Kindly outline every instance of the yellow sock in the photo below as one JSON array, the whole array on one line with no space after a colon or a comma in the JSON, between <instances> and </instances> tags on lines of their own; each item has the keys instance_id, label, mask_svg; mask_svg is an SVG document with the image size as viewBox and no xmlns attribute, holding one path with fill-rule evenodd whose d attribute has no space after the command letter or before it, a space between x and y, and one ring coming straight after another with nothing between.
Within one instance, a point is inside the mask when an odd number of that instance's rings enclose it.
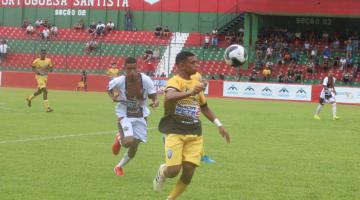
<instances>
[{"instance_id":1,"label":"yellow sock","mask_svg":"<svg viewBox=\"0 0 360 200\"><path fill-rule=\"evenodd\" d=\"M44 103L46 110L49 108L49 104L48 100L44 100Z\"/></svg>"},{"instance_id":2,"label":"yellow sock","mask_svg":"<svg viewBox=\"0 0 360 200\"><path fill-rule=\"evenodd\" d=\"M179 179L176 184L175 186L170 193L168 197L168 200L174 200L179 196L186 190L187 187L188 186Z\"/></svg>"},{"instance_id":3,"label":"yellow sock","mask_svg":"<svg viewBox=\"0 0 360 200\"><path fill-rule=\"evenodd\" d=\"M30 100L31 101L34 97L34 95L30 95L28 98L28 100Z\"/></svg>"}]
</instances>

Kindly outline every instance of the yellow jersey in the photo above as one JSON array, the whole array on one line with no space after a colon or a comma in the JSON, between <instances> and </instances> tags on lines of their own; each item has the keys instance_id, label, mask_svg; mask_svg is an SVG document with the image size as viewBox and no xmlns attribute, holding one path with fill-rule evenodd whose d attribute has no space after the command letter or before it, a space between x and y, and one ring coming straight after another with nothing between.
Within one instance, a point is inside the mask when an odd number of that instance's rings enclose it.
<instances>
[{"instance_id":1,"label":"yellow jersey","mask_svg":"<svg viewBox=\"0 0 360 200\"><path fill-rule=\"evenodd\" d=\"M51 63L51 59L47 58L46 58L43 60L39 58L38 58L34 60L32 64L32 67L36 69L37 70L39 74L37 75L47 76L48 72L53 66L52 61Z\"/></svg>"},{"instance_id":2,"label":"yellow jersey","mask_svg":"<svg viewBox=\"0 0 360 200\"><path fill-rule=\"evenodd\" d=\"M117 68L110 68L106 71L108 72L106 73L109 78L113 78L118 76L119 75L119 71L121 71Z\"/></svg>"},{"instance_id":3,"label":"yellow jersey","mask_svg":"<svg viewBox=\"0 0 360 200\"><path fill-rule=\"evenodd\" d=\"M200 135L202 134L200 118L201 111L201 107L207 104L205 96L203 91L198 94L193 96L189 96L175 101L166 101L165 99L164 106L165 112L164 116L161 120L159 126L160 132L167 134L173 133L178 134L191 134ZM197 79L193 78L189 80L184 79L177 75L168 80L166 90L171 88L176 90L180 92L185 92L191 90L201 82Z\"/></svg>"}]
</instances>

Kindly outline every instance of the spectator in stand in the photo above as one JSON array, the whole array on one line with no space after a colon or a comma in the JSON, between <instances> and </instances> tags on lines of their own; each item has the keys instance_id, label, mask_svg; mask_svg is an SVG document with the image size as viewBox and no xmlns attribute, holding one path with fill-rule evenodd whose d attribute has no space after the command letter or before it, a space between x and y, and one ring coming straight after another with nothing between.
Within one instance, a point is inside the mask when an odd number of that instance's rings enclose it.
<instances>
[{"instance_id":1,"label":"spectator in stand","mask_svg":"<svg viewBox=\"0 0 360 200\"><path fill-rule=\"evenodd\" d=\"M106 25L106 32L108 33L112 31L113 29L114 31L115 25L114 23L111 18Z\"/></svg>"},{"instance_id":2,"label":"spectator in stand","mask_svg":"<svg viewBox=\"0 0 360 200\"><path fill-rule=\"evenodd\" d=\"M266 60L271 60L273 56L273 48L271 46L267 46L269 47L266 49Z\"/></svg>"},{"instance_id":3,"label":"spectator in stand","mask_svg":"<svg viewBox=\"0 0 360 200\"><path fill-rule=\"evenodd\" d=\"M48 20L49 19L45 19L43 22L42 26L43 26L49 29L51 28L51 26Z\"/></svg>"},{"instance_id":4,"label":"spectator in stand","mask_svg":"<svg viewBox=\"0 0 360 200\"><path fill-rule=\"evenodd\" d=\"M254 82L257 81L257 70L255 69L253 69L251 74L249 78L249 82L250 81Z\"/></svg>"},{"instance_id":5,"label":"spectator in stand","mask_svg":"<svg viewBox=\"0 0 360 200\"><path fill-rule=\"evenodd\" d=\"M351 58L352 56L352 52L353 50L352 41L350 37L345 43L346 45L346 56L347 58Z\"/></svg>"},{"instance_id":6,"label":"spectator in stand","mask_svg":"<svg viewBox=\"0 0 360 200\"><path fill-rule=\"evenodd\" d=\"M347 71L346 71L343 76L342 78L344 79L342 81L346 84L351 83L350 77L351 77L350 73Z\"/></svg>"},{"instance_id":7,"label":"spectator in stand","mask_svg":"<svg viewBox=\"0 0 360 200\"><path fill-rule=\"evenodd\" d=\"M286 78L284 73L281 71L280 72L277 78L277 79L279 83L285 83L286 82L285 78Z\"/></svg>"},{"instance_id":8,"label":"spectator in stand","mask_svg":"<svg viewBox=\"0 0 360 200\"><path fill-rule=\"evenodd\" d=\"M96 32L97 36L101 36L100 37L104 35L105 31L105 24L100 21L99 21L96 27Z\"/></svg>"},{"instance_id":9,"label":"spectator in stand","mask_svg":"<svg viewBox=\"0 0 360 200\"><path fill-rule=\"evenodd\" d=\"M98 45L98 42L94 39L96 38L94 38L90 40L85 43L85 53L88 54L96 50L96 49Z\"/></svg>"},{"instance_id":10,"label":"spectator in stand","mask_svg":"<svg viewBox=\"0 0 360 200\"><path fill-rule=\"evenodd\" d=\"M299 66L297 66L294 72L295 80L295 82L302 82L303 80L303 75L301 70Z\"/></svg>"},{"instance_id":11,"label":"spectator in stand","mask_svg":"<svg viewBox=\"0 0 360 200\"><path fill-rule=\"evenodd\" d=\"M340 70L344 70L346 67L347 62L346 58L342 57L341 58L339 62L340 62Z\"/></svg>"},{"instance_id":12,"label":"spectator in stand","mask_svg":"<svg viewBox=\"0 0 360 200\"><path fill-rule=\"evenodd\" d=\"M346 58L346 69L345 70L351 69L353 66L353 59L351 57L347 57L349 58Z\"/></svg>"},{"instance_id":13,"label":"spectator in stand","mask_svg":"<svg viewBox=\"0 0 360 200\"><path fill-rule=\"evenodd\" d=\"M263 81L269 81L271 76L271 71L269 66L267 65L263 70L262 72L263 76Z\"/></svg>"},{"instance_id":14,"label":"spectator in stand","mask_svg":"<svg viewBox=\"0 0 360 200\"><path fill-rule=\"evenodd\" d=\"M166 78L166 76L164 72L162 72L160 76L160 77L165 78Z\"/></svg>"},{"instance_id":15,"label":"spectator in stand","mask_svg":"<svg viewBox=\"0 0 360 200\"><path fill-rule=\"evenodd\" d=\"M128 7L125 11L125 30L131 31L133 30L132 23L132 18L133 16L131 11Z\"/></svg>"},{"instance_id":16,"label":"spectator in stand","mask_svg":"<svg viewBox=\"0 0 360 200\"><path fill-rule=\"evenodd\" d=\"M315 59L317 56L317 48L315 47L313 47L311 51L310 57L311 59Z\"/></svg>"},{"instance_id":17,"label":"spectator in stand","mask_svg":"<svg viewBox=\"0 0 360 200\"><path fill-rule=\"evenodd\" d=\"M35 27L38 28L42 25L43 25L43 20L41 19L37 19L35 22Z\"/></svg>"},{"instance_id":18,"label":"spectator in stand","mask_svg":"<svg viewBox=\"0 0 360 200\"><path fill-rule=\"evenodd\" d=\"M24 29L28 27L29 24L31 24L29 20L27 19L29 18L25 18L23 22L21 27Z\"/></svg>"},{"instance_id":19,"label":"spectator in stand","mask_svg":"<svg viewBox=\"0 0 360 200\"><path fill-rule=\"evenodd\" d=\"M50 34L50 30L46 27L45 27L42 32L41 35L42 39L47 40L49 39Z\"/></svg>"},{"instance_id":20,"label":"spectator in stand","mask_svg":"<svg viewBox=\"0 0 360 200\"><path fill-rule=\"evenodd\" d=\"M340 48L340 40L337 38L336 37L332 44L333 49L337 50L338 49Z\"/></svg>"},{"instance_id":21,"label":"spectator in stand","mask_svg":"<svg viewBox=\"0 0 360 200\"><path fill-rule=\"evenodd\" d=\"M315 71L315 65L313 60L311 58L308 63L306 65L306 69L307 73L312 74L313 75Z\"/></svg>"},{"instance_id":22,"label":"spectator in stand","mask_svg":"<svg viewBox=\"0 0 360 200\"><path fill-rule=\"evenodd\" d=\"M324 50L323 51L323 58L324 62L326 61L330 61L329 60L331 57L331 52L329 48L327 47L329 46L325 46Z\"/></svg>"},{"instance_id":23,"label":"spectator in stand","mask_svg":"<svg viewBox=\"0 0 360 200\"><path fill-rule=\"evenodd\" d=\"M210 37L209 33L206 33L204 39L204 48L208 48L209 46L210 41Z\"/></svg>"},{"instance_id":24,"label":"spectator in stand","mask_svg":"<svg viewBox=\"0 0 360 200\"><path fill-rule=\"evenodd\" d=\"M309 41L306 40L304 43L304 49L306 53L306 54L309 58L309 56L311 52L311 48L310 50L311 46L309 42Z\"/></svg>"},{"instance_id":25,"label":"spectator in stand","mask_svg":"<svg viewBox=\"0 0 360 200\"><path fill-rule=\"evenodd\" d=\"M163 34L165 38L166 36L166 38L170 36L170 30L168 26L165 26Z\"/></svg>"},{"instance_id":26,"label":"spectator in stand","mask_svg":"<svg viewBox=\"0 0 360 200\"><path fill-rule=\"evenodd\" d=\"M51 35L55 37L58 35L58 28L56 26L52 26L50 30Z\"/></svg>"},{"instance_id":27,"label":"spectator in stand","mask_svg":"<svg viewBox=\"0 0 360 200\"><path fill-rule=\"evenodd\" d=\"M34 32L34 26L33 28L32 24L29 24L26 28L26 33L31 36Z\"/></svg>"},{"instance_id":28,"label":"spectator in stand","mask_svg":"<svg viewBox=\"0 0 360 200\"><path fill-rule=\"evenodd\" d=\"M327 32L323 32L322 35L322 43L327 45L329 41L329 34Z\"/></svg>"},{"instance_id":29,"label":"spectator in stand","mask_svg":"<svg viewBox=\"0 0 360 200\"><path fill-rule=\"evenodd\" d=\"M76 24L74 25L74 29L77 30L82 30L86 27L85 26L83 19L79 19L81 20Z\"/></svg>"},{"instance_id":30,"label":"spectator in stand","mask_svg":"<svg viewBox=\"0 0 360 200\"><path fill-rule=\"evenodd\" d=\"M355 63L354 63L352 71L353 79L355 82L358 72L360 71L359 62Z\"/></svg>"},{"instance_id":31,"label":"spectator in stand","mask_svg":"<svg viewBox=\"0 0 360 200\"><path fill-rule=\"evenodd\" d=\"M97 25L96 24L94 20L89 26L88 32L92 35L95 33Z\"/></svg>"},{"instance_id":32,"label":"spectator in stand","mask_svg":"<svg viewBox=\"0 0 360 200\"><path fill-rule=\"evenodd\" d=\"M217 47L218 45L218 29L216 28L212 31L211 40L211 44L213 47Z\"/></svg>"},{"instance_id":33,"label":"spectator in stand","mask_svg":"<svg viewBox=\"0 0 360 200\"><path fill-rule=\"evenodd\" d=\"M287 82L289 83L293 83L295 80L295 76L294 69L293 68L289 68L287 74Z\"/></svg>"},{"instance_id":34,"label":"spectator in stand","mask_svg":"<svg viewBox=\"0 0 360 200\"><path fill-rule=\"evenodd\" d=\"M162 38L163 34L163 30L161 26L162 25L159 25L155 28L154 33L155 37L160 38Z\"/></svg>"},{"instance_id":35,"label":"spectator in stand","mask_svg":"<svg viewBox=\"0 0 360 200\"><path fill-rule=\"evenodd\" d=\"M354 54L357 54L359 51L359 37L357 32L353 35L352 39L353 49Z\"/></svg>"},{"instance_id":36,"label":"spectator in stand","mask_svg":"<svg viewBox=\"0 0 360 200\"><path fill-rule=\"evenodd\" d=\"M7 55L8 51L8 47L9 48L5 39L4 39L0 41L0 63L1 63L5 60L6 60Z\"/></svg>"}]
</instances>

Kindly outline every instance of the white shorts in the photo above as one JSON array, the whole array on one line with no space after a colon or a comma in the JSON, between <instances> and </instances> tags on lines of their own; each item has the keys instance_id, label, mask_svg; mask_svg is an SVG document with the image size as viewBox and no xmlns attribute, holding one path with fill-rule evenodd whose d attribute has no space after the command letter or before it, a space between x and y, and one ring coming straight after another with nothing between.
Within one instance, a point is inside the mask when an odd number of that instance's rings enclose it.
<instances>
[{"instance_id":1,"label":"white shorts","mask_svg":"<svg viewBox=\"0 0 360 200\"><path fill-rule=\"evenodd\" d=\"M335 103L335 93L333 92L331 92L331 97L329 98L325 98L325 91L323 88L320 94L320 101L319 103L323 105L323 104L328 103Z\"/></svg>"},{"instance_id":2,"label":"white shorts","mask_svg":"<svg viewBox=\"0 0 360 200\"><path fill-rule=\"evenodd\" d=\"M123 129L122 130L122 134L121 137L127 137L132 136L137 139L141 140L142 142L146 143L147 137L147 123L145 119L143 118L131 118L123 117L119 123L119 128Z\"/></svg>"}]
</instances>

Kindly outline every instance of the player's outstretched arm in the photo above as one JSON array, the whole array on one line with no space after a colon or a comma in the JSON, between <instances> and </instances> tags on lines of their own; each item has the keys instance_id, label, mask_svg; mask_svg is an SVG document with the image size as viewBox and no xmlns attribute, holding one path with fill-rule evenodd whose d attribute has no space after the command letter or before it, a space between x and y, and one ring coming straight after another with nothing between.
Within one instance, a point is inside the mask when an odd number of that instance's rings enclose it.
<instances>
[{"instance_id":1,"label":"player's outstretched arm","mask_svg":"<svg viewBox=\"0 0 360 200\"><path fill-rule=\"evenodd\" d=\"M228 144L230 143L230 136L226 129L224 127L221 123L216 117L212 111L208 106L207 104L206 104L201 107L201 111L205 116L208 120L212 122L218 127L219 133L225 139Z\"/></svg>"},{"instance_id":2,"label":"player's outstretched arm","mask_svg":"<svg viewBox=\"0 0 360 200\"><path fill-rule=\"evenodd\" d=\"M155 94L150 94L149 97L152 101L153 102L149 105L153 108L155 108L159 106L159 102L157 98L157 93L153 93Z\"/></svg>"},{"instance_id":3,"label":"player's outstretched arm","mask_svg":"<svg viewBox=\"0 0 360 200\"><path fill-rule=\"evenodd\" d=\"M186 97L195 95L199 93L204 90L204 85L202 84L198 84L200 85L197 85L191 90L184 92L180 92L175 89L176 88L171 88L171 87L166 89L165 98L165 100L170 101L175 101Z\"/></svg>"}]
</instances>

